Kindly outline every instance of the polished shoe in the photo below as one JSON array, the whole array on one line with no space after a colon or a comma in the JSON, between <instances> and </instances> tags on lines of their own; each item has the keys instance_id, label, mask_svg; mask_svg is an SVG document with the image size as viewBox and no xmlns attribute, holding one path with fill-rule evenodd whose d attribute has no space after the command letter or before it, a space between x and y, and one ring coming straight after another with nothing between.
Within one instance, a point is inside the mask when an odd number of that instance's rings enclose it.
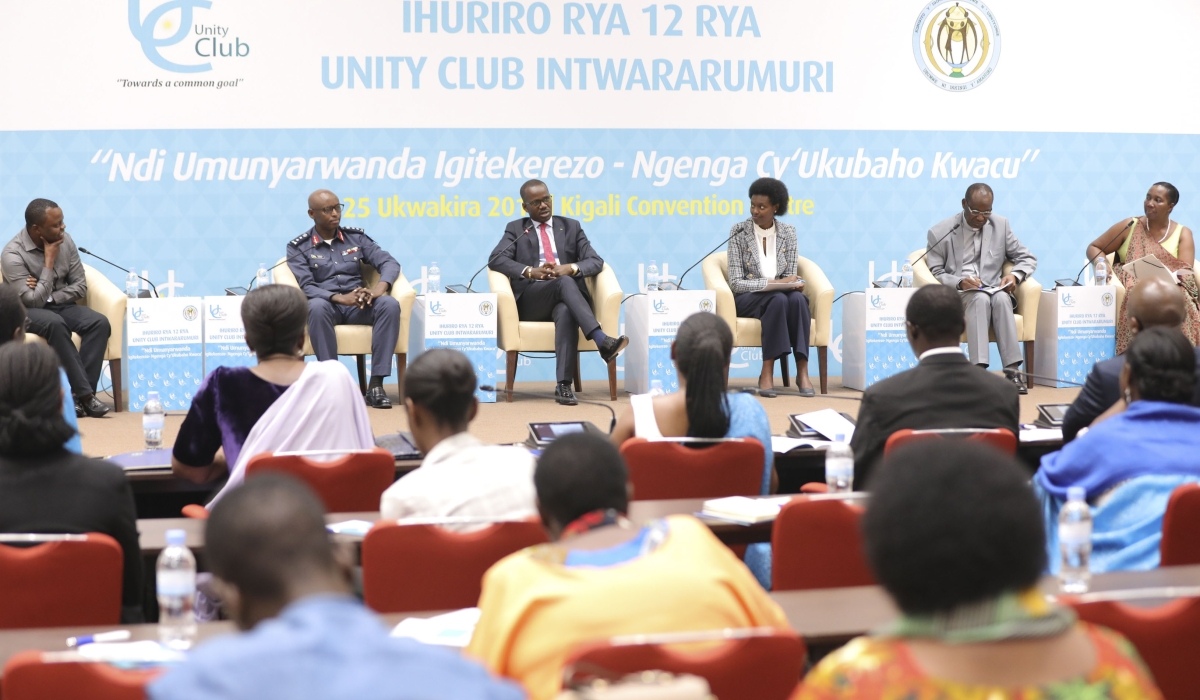
<instances>
[{"instance_id":1,"label":"polished shoe","mask_svg":"<svg viewBox=\"0 0 1200 700\"><path fill-rule=\"evenodd\" d=\"M759 388L757 391L758 396L765 398L777 398L777 393L773 388L765 389Z\"/></svg>"},{"instance_id":2,"label":"polished shoe","mask_svg":"<svg viewBox=\"0 0 1200 700\"><path fill-rule=\"evenodd\" d=\"M370 407L380 409L391 409L392 405L382 386L376 386L368 389L365 399L366 404Z\"/></svg>"},{"instance_id":3,"label":"polished shoe","mask_svg":"<svg viewBox=\"0 0 1200 700\"><path fill-rule=\"evenodd\" d=\"M599 353L601 358L606 364L613 361L626 347L629 341L627 336L623 335L615 338L610 336L603 342L599 349Z\"/></svg>"},{"instance_id":4,"label":"polished shoe","mask_svg":"<svg viewBox=\"0 0 1200 700\"><path fill-rule=\"evenodd\" d=\"M74 399L74 406L77 418L83 418L87 416L86 412L83 405L79 399Z\"/></svg>"},{"instance_id":5,"label":"polished shoe","mask_svg":"<svg viewBox=\"0 0 1200 700\"><path fill-rule=\"evenodd\" d=\"M815 390L810 387L800 387L799 390L799 396L807 398L815 397Z\"/></svg>"},{"instance_id":6,"label":"polished shoe","mask_svg":"<svg viewBox=\"0 0 1200 700\"><path fill-rule=\"evenodd\" d=\"M112 409L98 400L94 394L86 399L77 400L77 416L80 406L86 416L94 418L100 418L108 414Z\"/></svg>"},{"instance_id":7,"label":"polished shoe","mask_svg":"<svg viewBox=\"0 0 1200 700\"><path fill-rule=\"evenodd\" d=\"M572 388L571 382L562 382L557 384L555 391L555 398L557 403L561 405L572 406L579 405Z\"/></svg>"},{"instance_id":8,"label":"polished shoe","mask_svg":"<svg viewBox=\"0 0 1200 700\"><path fill-rule=\"evenodd\" d=\"M1017 387L1019 395L1027 395L1028 391L1023 381L1022 381L1020 373L1010 370L1005 370L1005 376Z\"/></svg>"}]
</instances>

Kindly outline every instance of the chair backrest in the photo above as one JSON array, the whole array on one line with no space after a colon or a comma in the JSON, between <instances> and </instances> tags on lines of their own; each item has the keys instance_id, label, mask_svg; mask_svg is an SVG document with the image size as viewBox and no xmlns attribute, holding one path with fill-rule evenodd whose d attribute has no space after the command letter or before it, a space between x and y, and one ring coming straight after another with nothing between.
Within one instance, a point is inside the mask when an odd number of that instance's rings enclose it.
<instances>
[{"instance_id":1,"label":"chair backrest","mask_svg":"<svg viewBox=\"0 0 1200 700\"><path fill-rule=\"evenodd\" d=\"M860 528L862 508L839 500L829 500L798 498L784 505L774 522L772 532L772 590L805 590L872 585L876 583L865 557Z\"/></svg>"},{"instance_id":2,"label":"chair backrest","mask_svg":"<svg viewBox=\"0 0 1200 700\"><path fill-rule=\"evenodd\" d=\"M693 498L716 498L730 496L751 496L760 494L764 466L764 449L761 443L752 438L715 442L708 446L692 448L678 442L666 441L649 441L642 438L631 438L621 445L620 452L626 462L635 500L648 500Z\"/></svg>"},{"instance_id":3,"label":"chair backrest","mask_svg":"<svg viewBox=\"0 0 1200 700\"><path fill-rule=\"evenodd\" d=\"M84 535L54 536L58 541L43 542L27 548L0 544L0 623L1 629L118 624L120 620L123 574L123 551L112 537L97 532Z\"/></svg>"},{"instance_id":4,"label":"chair backrest","mask_svg":"<svg viewBox=\"0 0 1200 700\"><path fill-rule=\"evenodd\" d=\"M748 631L750 635L734 639L723 638L743 630L722 630L709 635L662 635L680 638L680 642L666 643L661 642L617 639L586 645L576 650L570 657L566 668L582 672L595 667L619 676L650 670L661 670L676 674L692 674L707 679L713 696L725 700L784 700L794 692L800 680L806 651L803 641L793 633L765 629ZM701 639L707 637L721 641L701 647L681 648L676 645L690 638Z\"/></svg>"},{"instance_id":5,"label":"chair backrest","mask_svg":"<svg viewBox=\"0 0 1200 700\"><path fill-rule=\"evenodd\" d=\"M937 439L958 438L989 445L1008 455L1016 455L1017 438L1010 430L1002 428L985 429L965 428L933 429L924 430L902 429L891 434L885 444L884 455L886 456L896 449L904 445L928 439Z\"/></svg>"},{"instance_id":6,"label":"chair backrest","mask_svg":"<svg viewBox=\"0 0 1200 700\"><path fill-rule=\"evenodd\" d=\"M1172 493L1163 519L1160 549L1160 566L1200 564L1200 484L1189 483L1177 487Z\"/></svg>"},{"instance_id":7,"label":"chair backrest","mask_svg":"<svg viewBox=\"0 0 1200 700\"><path fill-rule=\"evenodd\" d=\"M1200 657L1200 598L1179 598L1156 608L1143 608L1112 601L1083 603L1071 602L1082 620L1107 627L1124 635L1134 646L1150 670L1165 700L1179 700L1198 697L1198 687L1195 675L1196 660Z\"/></svg>"},{"instance_id":8,"label":"chair backrest","mask_svg":"<svg viewBox=\"0 0 1200 700\"><path fill-rule=\"evenodd\" d=\"M266 453L256 455L249 460L246 467L246 479L265 471L278 471L286 473L304 482L322 499L328 512L378 511L382 494L395 480L395 460L387 450L376 447L368 451L349 453L330 461L314 461L304 454Z\"/></svg>"},{"instance_id":9,"label":"chair backrest","mask_svg":"<svg viewBox=\"0 0 1200 700\"><path fill-rule=\"evenodd\" d=\"M455 532L435 525L419 524L378 523L366 534L361 547L364 601L375 611L385 613L453 609L475 606L480 596L482 576L490 567L505 556L530 546L547 542L546 534L539 523L531 521L496 522L472 532Z\"/></svg>"},{"instance_id":10,"label":"chair backrest","mask_svg":"<svg viewBox=\"0 0 1200 700\"><path fill-rule=\"evenodd\" d=\"M47 698L58 700L143 700L146 696L145 685L162 673L164 669L125 670L101 663L44 661L42 651L23 651L11 657L5 665L0 683L0 692L5 700L43 700Z\"/></svg>"}]
</instances>

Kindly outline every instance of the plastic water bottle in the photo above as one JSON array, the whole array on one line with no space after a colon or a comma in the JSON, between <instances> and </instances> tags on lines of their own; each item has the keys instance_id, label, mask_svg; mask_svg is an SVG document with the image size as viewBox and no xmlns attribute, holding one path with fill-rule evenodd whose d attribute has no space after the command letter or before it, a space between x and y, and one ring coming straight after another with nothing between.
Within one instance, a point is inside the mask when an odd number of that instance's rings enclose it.
<instances>
[{"instance_id":1,"label":"plastic water bottle","mask_svg":"<svg viewBox=\"0 0 1200 700\"><path fill-rule=\"evenodd\" d=\"M435 261L433 262L428 270L426 290L427 293L442 293L440 269Z\"/></svg>"},{"instance_id":2,"label":"plastic water bottle","mask_svg":"<svg viewBox=\"0 0 1200 700\"><path fill-rule=\"evenodd\" d=\"M907 258L902 268L900 286L903 288L912 288L913 284L913 268L910 260Z\"/></svg>"},{"instance_id":3,"label":"plastic water bottle","mask_svg":"<svg viewBox=\"0 0 1200 700\"><path fill-rule=\"evenodd\" d=\"M157 391L151 391L147 393L148 397L143 409L143 426L145 446L146 450L160 449L163 444L162 435L165 423L165 413Z\"/></svg>"},{"instance_id":4,"label":"plastic water bottle","mask_svg":"<svg viewBox=\"0 0 1200 700\"><path fill-rule=\"evenodd\" d=\"M193 553L185 546L186 536L183 529L171 529L166 532L167 547L163 549L157 560L156 577L157 596L160 610L159 625L160 642L169 648L182 650L190 647L196 635L197 627L193 612L193 606L196 588L196 563Z\"/></svg>"},{"instance_id":5,"label":"plastic water bottle","mask_svg":"<svg viewBox=\"0 0 1200 700\"><path fill-rule=\"evenodd\" d=\"M853 490L854 467L854 458L853 453L843 434L838 434L832 444L826 449L825 460L825 469L826 481L829 493L838 493L849 492Z\"/></svg>"},{"instance_id":6,"label":"plastic water bottle","mask_svg":"<svg viewBox=\"0 0 1200 700\"><path fill-rule=\"evenodd\" d=\"M261 288L272 283L271 273L266 263L260 263L256 276L255 283L256 288Z\"/></svg>"},{"instance_id":7,"label":"plastic water bottle","mask_svg":"<svg viewBox=\"0 0 1200 700\"><path fill-rule=\"evenodd\" d=\"M1093 524L1090 509L1085 499L1085 490L1081 487L1069 487L1068 492L1068 501L1061 509L1058 519L1058 538L1062 558L1059 576L1061 590L1065 593L1074 594L1087 592L1090 578L1089 562L1092 545Z\"/></svg>"},{"instance_id":8,"label":"plastic water bottle","mask_svg":"<svg viewBox=\"0 0 1200 700\"><path fill-rule=\"evenodd\" d=\"M1107 284L1108 271L1108 267L1106 258L1102 256L1096 260L1094 270L1094 284L1097 286L1103 286Z\"/></svg>"},{"instance_id":9,"label":"plastic water bottle","mask_svg":"<svg viewBox=\"0 0 1200 700\"><path fill-rule=\"evenodd\" d=\"M655 379L650 382L650 389L649 394L652 396L662 396L666 394L664 390L662 380Z\"/></svg>"},{"instance_id":10,"label":"plastic water bottle","mask_svg":"<svg viewBox=\"0 0 1200 700\"><path fill-rule=\"evenodd\" d=\"M140 291L140 279L131 267L125 282L125 293L128 298L138 298Z\"/></svg>"},{"instance_id":11,"label":"plastic water bottle","mask_svg":"<svg viewBox=\"0 0 1200 700\"><path fill-rule=\"evenodd\" d=\"M646 291L650 292L659 291L659 269L655 261L651 260L648 267L646 269Z\"/></svg>"}]
</instances>

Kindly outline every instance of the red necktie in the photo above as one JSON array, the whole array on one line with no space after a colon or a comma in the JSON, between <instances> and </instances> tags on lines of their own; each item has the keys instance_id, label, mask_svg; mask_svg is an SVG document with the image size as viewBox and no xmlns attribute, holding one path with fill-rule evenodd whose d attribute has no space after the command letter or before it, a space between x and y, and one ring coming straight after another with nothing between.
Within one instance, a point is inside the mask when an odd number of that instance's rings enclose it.
<instances>
[{"instance_id":1,"label":"red necktie","mask_svg":"<svg viewBox=\"0 0 1200 700\"><path fill-rule=\"evenodd\" d=\"M557 263L547 231L547 223L541 223L539 227L544 260L551 265L556 265Z\"/></svg>"}]
</instances>

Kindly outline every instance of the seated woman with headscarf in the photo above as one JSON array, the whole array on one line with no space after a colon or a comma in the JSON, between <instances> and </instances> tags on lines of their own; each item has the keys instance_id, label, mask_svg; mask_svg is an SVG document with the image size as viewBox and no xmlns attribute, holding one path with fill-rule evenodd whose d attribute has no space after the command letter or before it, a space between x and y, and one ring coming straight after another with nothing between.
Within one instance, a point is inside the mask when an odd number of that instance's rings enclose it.
<instances>
[{"instance_id":1,"label":"seated woman with headscarf","mask_svg":"<svg viewBox=\"0 0 1200 700\"><path fill-rule=\"evenodd\" d=\"M1130 643L1115 632L1078 622L1072 610L1049 602L1037 586L1046 560L1037 501L1027 486L1027 474L1018 461L988 447L963 441L928 441L902 448L887 457L874 477L871 501L862 521L865 554L877 578L901 614L890 626L854 640L822 659L805 678L797 700L957 699L1018 700L1049 698L1063 700L1157 700L1162 697Z\"/></svg>"},{"instance_id":2,"label":"seated woman with headscarf","mask_svg":"<svg viewBox=\"0 0 1200 700\"><path fill-rule=\"evenodd\" d=\"M1200 408L1189 406L1194 390L1196 360L1192 345L1177 328L1155 327L1139 331L1130 341L1120 379L1122 402L1094 422L1090 430L1057 452L1044 456L1033 482L1043 504L1052 573L1058 570L1057 516L1070 487L1084 487L1093 514L1093 545L1090 563L1092 572L1157 568L1163 517L1171 493L1179 484L1200 481Z\"/></svg>"}]
</instances>

